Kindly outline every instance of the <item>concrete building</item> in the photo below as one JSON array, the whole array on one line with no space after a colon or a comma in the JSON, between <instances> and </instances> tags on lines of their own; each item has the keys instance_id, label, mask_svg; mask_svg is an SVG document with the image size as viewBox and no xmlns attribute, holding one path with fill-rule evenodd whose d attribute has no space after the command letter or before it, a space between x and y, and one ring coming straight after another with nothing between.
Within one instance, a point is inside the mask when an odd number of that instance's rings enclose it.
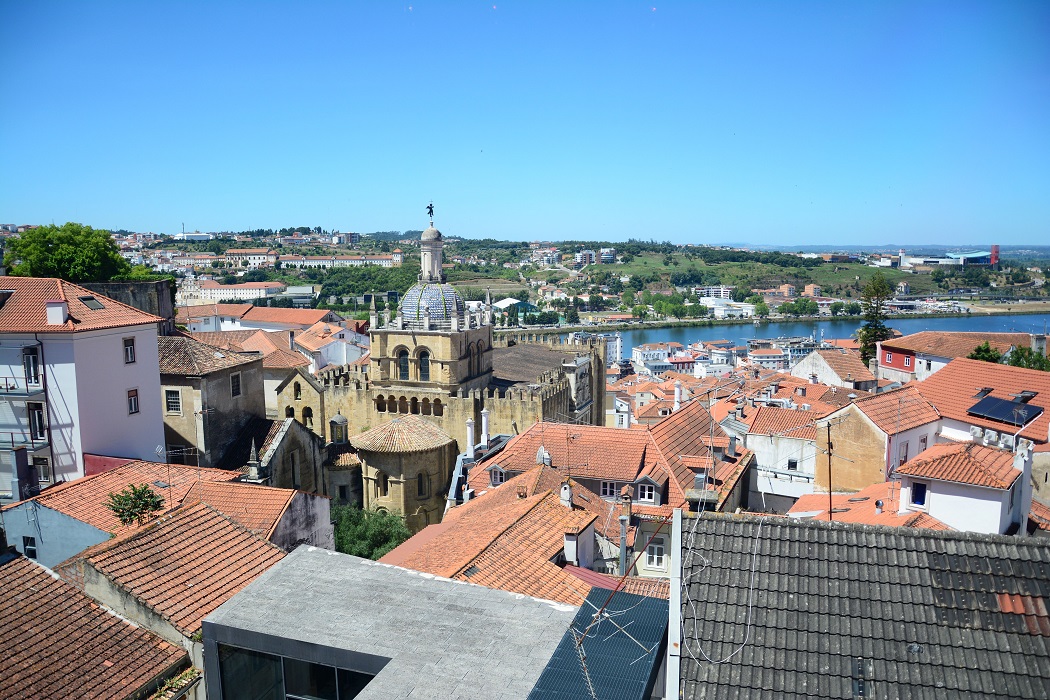
<instances>
[{"instance_id":1,"label":"concrete building","mask_svg":"<svg viewBox=\"0 0 1050 700\"><path fill-rule=\"evenodd\" d=\"M158 324L164 320L60 279L5 277L0 287L0 505L35 495L41 487L85 476L84 454L90 453L141 459L154 458L156 446L163 443L163 423L157 349Z\"/></svg>"},{"instance_id":2,"label":"concrete building","mask_svg":"<svg viewBox=\"0 0 1050 700\"><path fill-rule=\"evenodd\" d=\"M883 341L877 344L877 358L879 378L904 383L913 380L923 381L955 359L968 357L979 345L987 342L990 348L1008 356L1013 347L1029 347L1045 353L1045 336L1032 336L1027 333L995 333L924 331L918 333Z\"/></svg>"},{"instance_id":3,"label":"concrete building","mask_svg":"<svg viewBox=\"0 0 1050 700\"><path fill-rule=\"evenodd\" d=\"M526 700L577 612L574 606L441 579L396 567L309 547L300 547L207 617L202 626L209 700L229 699L228 688L275 686L281 697L299 695L308 688L296 681L313 678L317 684L339 689L340 696L371 700L414 697L463 697Z\"/></svg>"}]
</instances>

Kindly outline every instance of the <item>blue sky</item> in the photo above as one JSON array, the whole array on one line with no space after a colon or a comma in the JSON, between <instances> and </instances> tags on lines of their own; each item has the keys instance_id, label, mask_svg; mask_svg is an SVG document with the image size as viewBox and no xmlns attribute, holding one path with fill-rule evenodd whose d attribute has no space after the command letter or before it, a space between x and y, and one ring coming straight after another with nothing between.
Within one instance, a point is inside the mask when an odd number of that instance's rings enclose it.
<instances>
[{"instance_id":1,"label":"blue sky","mask_svg":"<svg viewBox=\"0 0 1050 700\"><path fill-rule=\"evenodd\" d=\"M32 2L0 0L0 97L0 223L82 222L98 227L160 232L237 230L304 225L347 231L402 230L426 227L425 203L435 201L437 225L447 234L508 239L649 239L699 243L806 244L1046 244L1050 234L1050 3L1005 0L874 2L392 2Z\"/></svg>"}]
</instances>

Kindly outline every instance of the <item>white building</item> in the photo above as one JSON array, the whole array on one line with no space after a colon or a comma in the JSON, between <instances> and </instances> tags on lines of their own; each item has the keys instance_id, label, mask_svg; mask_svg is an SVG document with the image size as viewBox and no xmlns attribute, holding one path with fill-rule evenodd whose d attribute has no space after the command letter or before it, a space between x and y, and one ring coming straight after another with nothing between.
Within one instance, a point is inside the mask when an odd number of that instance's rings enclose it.
<instances>
[{"instance_id":1,"label":"white building","mask_svg":"<svg viewBox=\"0 0 1050 700\"><path fill-rule=\"evenodd\" d=\"M280 282L250 282L231 284L221 284L212 280L193 281L185 280L179 289L178 303L187 305L207 303L222 302L230 300L250 302L260 298L267 298L279 296L286 291L286 285Z\"/></svg>"},{"instance_id":2,"label":"white building","mask_svg":"<svg viewBox=\"0 0 1050 700\"><path fill-rule=\"evenodd\" d=\"M164 444L164 437L157 341L157 325L162 319L59 279L6 277L0 283L0 504L29 495L37 488L85 476L85 453L136 459L156 459L155 448Z\"/></svg>"}]
</instances>

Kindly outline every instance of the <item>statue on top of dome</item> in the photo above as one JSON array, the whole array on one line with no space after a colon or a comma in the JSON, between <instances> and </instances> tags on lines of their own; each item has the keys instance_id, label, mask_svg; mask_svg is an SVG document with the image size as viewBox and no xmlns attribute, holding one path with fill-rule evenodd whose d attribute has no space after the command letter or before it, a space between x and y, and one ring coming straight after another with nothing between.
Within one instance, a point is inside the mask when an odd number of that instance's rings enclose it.
<instances>
[{"instance_id":1,"label":"statue on top of dome","mask_svg":"<svg viewBox=\"0 0 1050 700\"><path fill-rule=\"evenodd\" d=\"M430 202L427 206L427 211L430 219L433 220L434 214L434 206L432 202Z\"/></svg>"}]
</instances>

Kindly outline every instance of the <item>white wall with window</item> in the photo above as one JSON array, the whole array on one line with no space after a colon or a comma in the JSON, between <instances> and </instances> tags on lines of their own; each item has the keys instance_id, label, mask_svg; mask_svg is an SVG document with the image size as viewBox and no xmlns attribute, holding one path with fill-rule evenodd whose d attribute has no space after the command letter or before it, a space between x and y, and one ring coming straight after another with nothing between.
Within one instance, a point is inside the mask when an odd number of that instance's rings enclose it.
<instances>
[{"instance_id":1,"label":"white wall with window","mask_svg":"<svg viewBox=\"0 0 1050 700\"><path fill-rule=\"evenodd\" d=\"M992 534L1004 534L1011 525L1015 498L1021 479L1017 479L1010 490L987 488L964 484L901 475L901 484L899 513L903 514L919 512L925 512L956 530Z\"/></svg>"}]
</instances>

